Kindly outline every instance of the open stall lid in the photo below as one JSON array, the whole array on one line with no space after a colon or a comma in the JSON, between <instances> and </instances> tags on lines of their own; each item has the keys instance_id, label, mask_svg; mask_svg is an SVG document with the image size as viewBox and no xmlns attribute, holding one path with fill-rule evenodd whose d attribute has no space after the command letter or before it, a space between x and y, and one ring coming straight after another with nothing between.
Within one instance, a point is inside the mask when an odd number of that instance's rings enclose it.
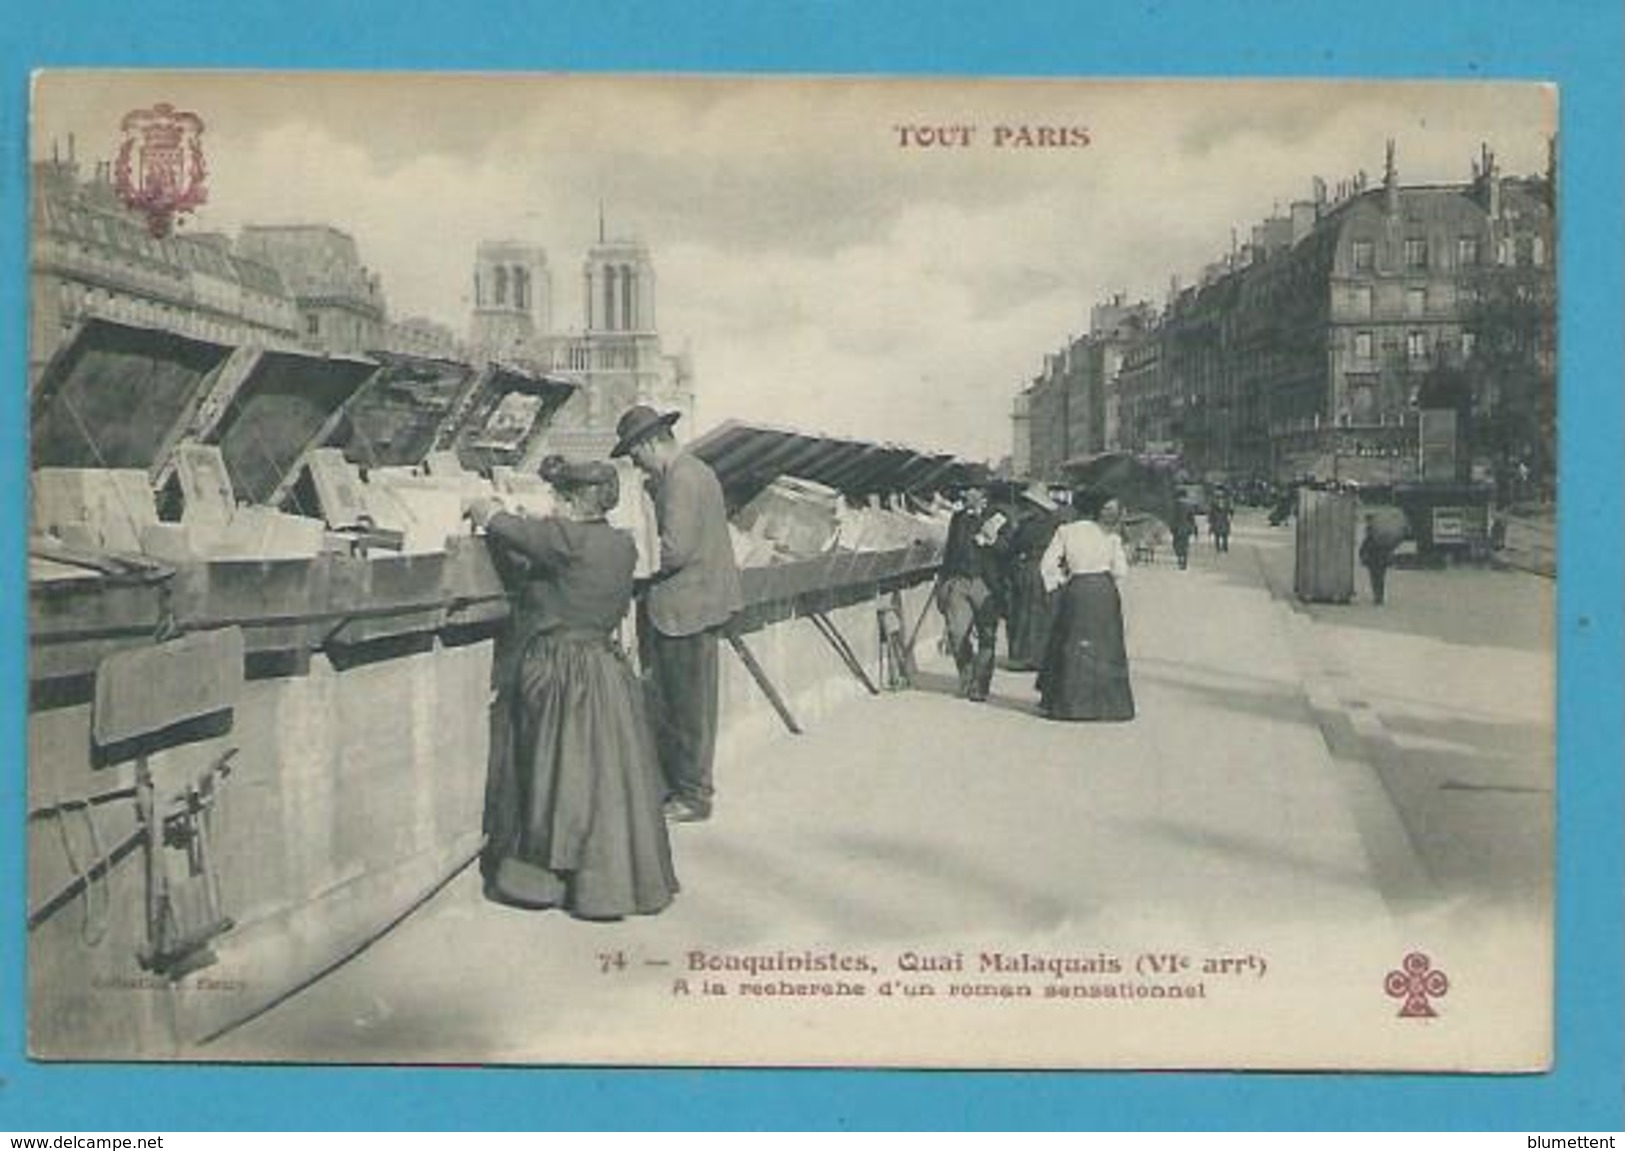
<instances>
[{"instance_id":1,"label":"open stall lid","mask_svg":"<svg viewBox=\"0 0 1625 1151\"><path fill-rule=\"evenodd\" d=\"M365 467L412 467L423 462L443 435L451 431L462 405L481 378L481 373L465 362L373 350L368 354L382 366L354 397L326 446L342 447L346 460Z\"/></svg>"},{"instance_id":2,"label":"open stall lid","mask_svg":"<svg viewBox=\"0 0 1625 1151\"><path fill-rule=\"evenodd\" d=\"M142 469L155 474L186 430L233 352L232 346L196 339L155 328L131 326L101 319L86 320L50 361L37 384L32 403L31 463L34 468Z\"/></svg>"},{"instance_id":3,"label":"open stall lid","mask_svg":"<svg viewBox=\"0 0 1625 1151\"><path fill-rule=\"evenodd\" d=\"M508 364L487 364L437 435L436 449L453 451L464 469L484 473L496 466L527 465L554 415L576 392L576 384Z\"/></svg>"},{"instance_id":4,"label":"open stall lid","mask_svg":"<svg viewBox=\"0 0 1625 1151\"><path fill-rule=\"evenodd\" d=\"M729 421L691 442L686 449L706 462L719 477L730 511L746 505L779 476L791 476L824 484L854 499L895 492L922 492L956 485L980 466L949 454L923 452L906 446L826 436Z\"/></svg>"},{"instance_id":5,"label":"open stall lid","mask_svg":"<svg viewBox=\"0 0 1625 1151\"><path fill-rule=\"evenodd\" d=\"M255 350L232 394L223 400L201 435L203 442L219 445L238 500L258 504L274 504L295 479L306 451L325 442L343 416L346 404L379 366L370 359L346 356L324 356L295 351Z\"/></svg>"}]
</instances>

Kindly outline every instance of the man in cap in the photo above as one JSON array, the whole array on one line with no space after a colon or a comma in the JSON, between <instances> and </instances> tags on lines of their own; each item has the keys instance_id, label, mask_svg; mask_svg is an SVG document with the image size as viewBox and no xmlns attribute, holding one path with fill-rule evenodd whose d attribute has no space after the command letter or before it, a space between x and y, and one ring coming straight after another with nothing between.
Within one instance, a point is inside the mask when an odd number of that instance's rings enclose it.
<instances>
[{"instance_id":1,"label":"man in cap","mask_svg":"<svg viewBox=\"0 0 1625 1151\"><path fill-rule=\"evenodd\" d=\"M958 671L960 697L980 702L988 698L996 657L995 649L1000 606L996 591L999 585L998 556L990 529L986 477L976 472L961 487L963 506L951 517L936 593L937 605L944 618L948 643Z\"/></svg>"},{"instance_id":2,"label":"man in cap","mask_svg":"<svg viewBox=\"0 0 1625 1151\"><path fill-rule=\"evenodd\" d=\"M627 409L618 422L614 457L628 456L650 480L660 537L659 568L645 598L640 623L640 649L648 683L652 719L668 796L665 815L676 823L709 819L713 801L713 767L718 713L719 629L744 605L729 532L722 488L706 463L680 449L670 431L679 413L660 413L643 404Z\"/></svg>"}]
</instances>

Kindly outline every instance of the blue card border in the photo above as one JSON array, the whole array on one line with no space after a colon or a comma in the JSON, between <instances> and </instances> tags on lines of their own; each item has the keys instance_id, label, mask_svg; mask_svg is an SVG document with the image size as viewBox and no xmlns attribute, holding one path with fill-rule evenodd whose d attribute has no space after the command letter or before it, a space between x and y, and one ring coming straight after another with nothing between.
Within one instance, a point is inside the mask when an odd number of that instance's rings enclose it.
<instances>
[{"instance_id":1,"label":"blue card border","mask_svg":"<svg viewBox=\"0 0 1625 1151\"><path fill-rule=\"evenodd\" d=\"M6 760L0 791L5 918L0 979L0 1131L418 1128L806 1128L1619 1130L1625 1117L1621 940L1622 899L1621 572L1622 292L1622 12L1617 0L1293 0L1144 0L1110 5L1023 0L996 3L729 0L664 6L620 0L323 3L319 0L203 4L164 0L49 0L12 19L0 47L0 212L0 347L9 383L0 402L1 524L16 546L0 549L4 635L0 728ZM23 597L26 502L26 144L28 72L45 66L938 74L1533 79L1558 83L1562 102L1560 742L1557 1067L1549 1074L1511 1077L1358 1075L348 1069L35 1065L24 1057L23 788L26 682Z\"/></svg>"}]
</instances>

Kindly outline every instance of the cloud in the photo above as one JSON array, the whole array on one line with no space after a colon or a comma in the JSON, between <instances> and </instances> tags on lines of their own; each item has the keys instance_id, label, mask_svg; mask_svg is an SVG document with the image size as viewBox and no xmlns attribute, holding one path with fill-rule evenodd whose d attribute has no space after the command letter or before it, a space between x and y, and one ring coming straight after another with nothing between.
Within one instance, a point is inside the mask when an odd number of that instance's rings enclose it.
<instances>
[{"instance_id":1,"label":"cloud","mask_svg":"<svg viewBox=\"0 0 1625 1151\"><path fill-rule=\"evenodd\" d=\"M212 176L211 201L193 226L230 231L248 222L323 221L350 231L383 281L394 314L424 314L466 329L473 252L482 239L516 237L545 245L553 272L556 323L570 327L580 314L580 262L597 231L601 203L613 232L648 240L658 272L661 330L670 348L691 345L700 389L700 424L741 417L995 456L1009 451L1009 402L1053 350L1085 329L1091 305L1116 292L1161 301L1172 274L1188 282L1263 216L1309 194L1311 178L1380 177L1385 140L1397 137L1401 178L1413 182L1464 180L1483 140L1493 144L1506 172L1540 171L1556 110L1551 90L1527 84L796 80L465 75L61 73L49 73L37 88L35 156L73 131L83 158L112 155L122 112L165 99L205 115ZM995 124L1089 128L1088 148L1011 150L986 147ZM978 147L900 147L897 127L976 125Z\"/></svg>"}]
</instances>

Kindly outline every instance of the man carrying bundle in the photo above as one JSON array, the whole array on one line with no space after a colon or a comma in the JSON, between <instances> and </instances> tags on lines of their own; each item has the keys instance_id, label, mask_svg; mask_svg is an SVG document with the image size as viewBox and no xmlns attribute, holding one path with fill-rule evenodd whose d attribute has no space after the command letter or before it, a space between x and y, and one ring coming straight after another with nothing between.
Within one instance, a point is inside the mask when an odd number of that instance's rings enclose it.
<instances>
[{"instance_id":1,"label":"man carrying bundle","mask_svg":"<svg viewBox=\"0 0 1625 1151\"><path fill-rule=\"evenodd\" d=\"M1403 537L1403 516L1392 509L1382 509L1389 514L1381 515L1376 512L1367 513L1365 520L1365 532L1359 548L1359 559L1368 571L1373 603L1380 606L1385 603L1386 575L1394 553Z\"/></svg>"}]
</instances>

